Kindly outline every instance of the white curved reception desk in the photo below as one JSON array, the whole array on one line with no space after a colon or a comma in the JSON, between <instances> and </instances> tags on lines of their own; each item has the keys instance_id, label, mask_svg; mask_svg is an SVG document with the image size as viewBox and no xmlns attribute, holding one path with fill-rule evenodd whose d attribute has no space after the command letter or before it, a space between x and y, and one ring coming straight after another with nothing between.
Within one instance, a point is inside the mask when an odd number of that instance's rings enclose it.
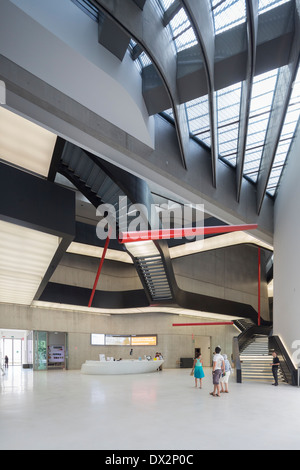
<instances>
[{"instance_id":1,"label":"white curved reception desk","mask_svg":"<svg viewBox=\"0 0 300 470\"><path fill-rule=\"evenodd\" d=\"M109 361L91 361L87 360L81 367L81 373L88 375L114 375L133 374L137 374L153 372L157 370L164 362L163 360L131 360Z\"/></svg>"}]
</instances>

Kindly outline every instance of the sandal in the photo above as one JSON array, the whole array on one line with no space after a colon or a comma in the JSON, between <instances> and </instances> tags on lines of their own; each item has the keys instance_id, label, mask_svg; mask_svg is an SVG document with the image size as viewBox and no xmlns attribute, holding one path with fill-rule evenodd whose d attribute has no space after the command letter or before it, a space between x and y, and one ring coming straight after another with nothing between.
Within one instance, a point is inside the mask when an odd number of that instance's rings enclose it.
<instances>
[{"instance_id":1,"label":"sandal","mask_svg":"<svg viewBox=\"0 0 300 470\"><path fill-rule=\"evenodd\" d=\"M215 397L216 396L213 392L211 393L210 394L210 395Z\"/></svg>"}]
</instances>

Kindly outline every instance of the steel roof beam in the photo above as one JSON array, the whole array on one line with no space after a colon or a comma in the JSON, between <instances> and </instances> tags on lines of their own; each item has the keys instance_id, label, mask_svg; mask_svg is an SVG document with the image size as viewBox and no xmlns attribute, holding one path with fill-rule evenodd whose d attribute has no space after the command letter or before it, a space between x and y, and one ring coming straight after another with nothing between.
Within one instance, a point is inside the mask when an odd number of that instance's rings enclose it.
<instances>
[{"instance_id":1,"label":"steel roof beam","mask_svg":"<svg viewBox=\"0 0 300 470\"><path fill-rule=\"evenodd\" d=\"M237 200L239 203L241 192L241 188L243 179L245 155L249 120L252 91L256 60L257 39L258 27L258 12L259 4L258 0L246 0L247 16L247 28L248 56L246 78L242 85L241 104L240 112L239 133L236 172L237 196Z\"/></svg>"},{"instance_id":2,"label":"steel roof beam","mask_svg":"<svg viewBox=\"0 0 300 470\"><path fill-rule=\"evenodd\" d=\"M217 111L214 81L214 71L215 47L214 26L209 4L208 2L199 2L199 0L182 0L183 5L192 25L194 32L196 36L202 52L206 74L208 91L209 113L210 120L211 142L212 172L212 183L215 188L217 185L218 149Z\"/></svg>"},{"instance_id":3,"label":"steel roof beam","mask_svg":"<svg viewBox=\"0 0 300 470\"><path fill-rule=\"evenodd\" d=\"M257 181L257 213L260 214L266 192L276 153L287 111L294 81L295 81L300 61L300 0L296 0L295 5L295 13L293 17L295 22L295 27L294 40L292 46L288 65L280 70L276 87L271 114L269 119L268 128Z\"/></svg>"},{"instance_id":4,"label":"steel roof beam","mask_svg":"<svg viewBox=\"0 0 300 470\"><path fill-rule=\"evenodd\" d=\"M93 4L108 17L116 23L124 32L132 37L136 43L140 45L148 56L153 64L166 90L173 112L181 158L183 167L187 169L187 158L189 151L189 135L187 119L184 104L180 103L176 80L177 74L177 62L174 48L168 32L164 27L155 7L151 2L146 2L142 11L130 0L122 0L122 2L116 2L112 0L92 0Z\"/></svg>"}]
</instances>

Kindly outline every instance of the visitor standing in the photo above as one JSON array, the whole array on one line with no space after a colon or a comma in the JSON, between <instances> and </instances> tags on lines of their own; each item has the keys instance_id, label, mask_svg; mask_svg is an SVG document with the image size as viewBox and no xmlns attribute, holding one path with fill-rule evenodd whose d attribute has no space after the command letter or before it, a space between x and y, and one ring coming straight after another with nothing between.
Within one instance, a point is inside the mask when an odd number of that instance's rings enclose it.
<instances>
[{"instance_id":1,"label":"visitor standing","mask_svg":"<svg viewBox=\"0 0 300 470\"><path fill-rule=\"evenodd\" d=\"M212 370L213 378L213 383L214 389L212 393L209 395L221 397L220 396L220 381L223 371L225 374L225 365L223 356L220 353L222 348L218 347L215 349L215 353L213 359L213 372Z\"/></svg>"},{"instance_id":2,"label":"visitor standing","mask_svg":"<svg viewBox=\"0 0 300 470\"><path fill-rule=\"evenodd\" d=\"M223 393L229 393L228 387L229 379L231 374L232 368L230 363L226 354L223 354L223 356L225 367L225 376L223 372L221 379L220 380L220 392ZM223 390L223 386L224 384L224 388Z\"/></svg>"},{"instance_id":3,"label":"visitor standing","mask_svg":"<svg viewBox=\"0 0 300 470\"><path fill-rule=\"evenodd\" d=\"M200 383L200 387L198 388L202 389L202 380L205 376L203 369L203 365L202 358L200 353L199 352L194 360L193 368L194 368L195 387L197 388L197 383L199 379Z\"/></svg>"},{"instance_id":4,"label":"visitor standing","mask_svg":"<svg viewBox=\"0 0 300 470\"><path fill-rule=\"evenodd\" d=\"M273 351L272 356L273 356L272 371L275 382L271 385L278 386L278 371L280 363L279 359L275 351L274 353Z\"/></svg>"}]
</instances>

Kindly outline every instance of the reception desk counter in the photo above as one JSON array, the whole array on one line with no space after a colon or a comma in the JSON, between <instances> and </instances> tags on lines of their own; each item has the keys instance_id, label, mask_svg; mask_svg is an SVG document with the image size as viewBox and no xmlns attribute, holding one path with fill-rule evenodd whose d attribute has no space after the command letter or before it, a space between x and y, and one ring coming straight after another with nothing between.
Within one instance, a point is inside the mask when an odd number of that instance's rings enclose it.
<instances>
[{"instance_id":1,"label":"reception desk counter","mask_svg":"<svg viewBox=\"0 0 300 470\"><path fill-rule=\"evenodd\" d=\"M88 360L82 365L81 370L81 374L92 375L113 375L136 374L147 373L156 371L163 363L163 360L131 360L109 361L90 361Z\"/></svg>"}]
</instances>

